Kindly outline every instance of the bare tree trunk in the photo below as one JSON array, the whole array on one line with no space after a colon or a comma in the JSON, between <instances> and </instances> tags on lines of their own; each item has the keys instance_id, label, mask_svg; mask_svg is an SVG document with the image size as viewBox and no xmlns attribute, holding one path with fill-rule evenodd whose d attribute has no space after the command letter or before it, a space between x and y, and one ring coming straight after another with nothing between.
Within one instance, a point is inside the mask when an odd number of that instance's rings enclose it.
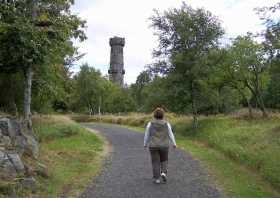
<instances>
[{"instance_id":1,"label":"bare tree trunk","mask_svg":"<svg viewBox=\"0 0 280 198\"><path fill-rule=\"evenodd\" d=\"M241 95L244 100L245 98L248 107L249 113L249 118L253 118L252 106L250 102L250 98L249 100L242 91L242 89L241 91L238 87L237 89L238 91Z\"/></svg>"},{"instance_id":2,"label":"bare tree trunk","mask_svg":"<svg viewBox=\"0 0 280 198\"><path fill-rule=\"evenodd\" d=\"M99 117L101 114L101 97L99 97L99 101L98 112Z\"/></svg>"},{"instance_id":3,"label":"bare tree trunk","mask_svg":"<svg viewBox=\"0 0 280 198\"><path fill-rule=\"evenodd\" d=\"M256 78L256 82L255 86L256 98L259 106L262 112L263 116L264 117L268 117L268 115L265 108L264 102L262 96L261 90L260 83L259 73L257 73L255 74Z\"/></svg>"},{"instance_id":4,"label":"bare tree trunk","mask_svg":"<svg viewBox=\"0 0 280 198\"><path fill-rule=\"evenodd\" d=\"M259 94L256 98L258 104L262 112L263 117L268 117L268 114L267 114L265 106L261 95Z\"/></svg>"},{"instance_id":5,"label":"bare tree trunk","mask_svg":"<svg viewBox=\"0 0 280 198\"><path fill-rule=\"evenodd\" d=\"M191 85L191 101L192 105L193 121L193 128L197 128L198 127L198 123L197 110L195 98L194 93L194 87L192 82Z\"/></svg>"},{"instance_id":6,"label":"bare tree trunk","mask_svg":"<svg viewBox=\"0 0 280 198\"><path fill-rule=\"evenodd\" d=\"M24 72L25 79L24 96L24 120L28 122L30 127L32 126L31 117L31 93L32 83L33 71L31 66L29 66Z\"/></svg>"},{"instance_id":7,"label":"bare tree trunk","mask_svg":"<svg viewBox=\"0 0 280 198\"><path fill-rule=\"evenodd\" d=\"M18 109L15 101L13 101L13 110L16 117L18 117Z\"/></svg>"},{"instance_id":8,"label":"bare tree trunk","mask_svg":"<svg viewBox=\"0 0 280 198\"><path fill-rule=\"evenodd\" d=\"M246 98L246 101L248 106L249 114L249 118L253 118L252 106L251 105L250 100Z\"/></svg>"},{"instance_id":9,"label":"bare tree trunk","mask_svg":"<svg viewBox=\"0 0 280 198\"><path fill-rule=\"evenodd\" d=\"M268 117L268 115L266 111L264 103L260 92L258 87L255 87L255 89L250 86L248 82L246 82L247 87L250 89L251 93L255 96L256 102L256 104L262 112L263 116L264 117Z\"/></svg>"},{"instance_id":10,"label":"bare tree trunk","mask_svg":"<svg viewBox=\"0 0 280 198\"><path fill-rule=\"evenodd\" d=\"M32 84L33 70L31 65L24 70L25 83L24 92L24 119L26 123L29 128L32 128L31 113L31 102ZM34 24L37 16L37 0L33 0L32 3L32 19Z\"/></svg>"}]
</instances>

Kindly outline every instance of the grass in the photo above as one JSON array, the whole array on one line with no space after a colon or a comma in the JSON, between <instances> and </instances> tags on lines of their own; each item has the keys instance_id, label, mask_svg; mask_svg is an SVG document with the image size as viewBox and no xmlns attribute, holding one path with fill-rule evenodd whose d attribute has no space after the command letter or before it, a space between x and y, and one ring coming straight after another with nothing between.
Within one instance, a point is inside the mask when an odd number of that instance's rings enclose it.
<instances>
[{"instance_id":1,"label":"grass","mask_svg":"<svg viewBox=\"0 0 280 198\"><path fill-rule=\"evenodd\" d=\"M172 114L168 114L167 119L172 123L175 135L180 146L193 154L196 158L200 159L207 168L215 177L219 186L224 189L225 194L230 197L280 197L279 192L275 189L280 189L280 120L279 113L268 119L264 119L256 118L252 120L245 119L243 116L238 116L234 115L230 116L219 115L219 116L200 117L199 127L195 131L192 127L191 118L187 116L180 116ZM152 115L139 114L130 114L127 116L116 116L110 115L104 116L90 117L86 116L86 121L102 122L126 125L137 127L133 129L144 131L143 128L150 119ZM84 117L76 115L76 118L84 119Z\"/></svg>"},{"instance_id":2,"label":"grass","mask_svg":"<svg viewBox=\"0 0 280 198\"><path fill-rule=\"evenodd\" d=\"M40 143L40 155L39 160L48 167L49 174L49 178L36 177L39 182L39 188L35 193L25 192L21 192L20 197L51 197L49 198L58 197L78 197L81 192L83 191L90 180L99 170L101 166L100 162L103 144L102 140L92 133L83 128L78 124L64 116L38 116L33 119L34 129Z\"/></svg>"},{"instance_id":3,"label":"grass","mask_svg":"<svg viewBox=\"0 0 280 198\"><path fill-rule=\"evenodd\" d=\"M181 133L183 136L188 137L192 140L203 142L209 146L221 152L228 157L237 162L238 162L256 172L277 189L280 189L280 138L280 120L275 118L264 120L246 120L234 119L230 117L219 116L217 117L206 118L201 120L199 128L196 130L189 128ZM176 123L175 125L175 131L176 129Z\"/></svg>"},{"instance_id":4,"label":"grass","mask_svg":"<svg viewBox=\"0 0 280 198\"><path fill-rule=\"evenodd\" d=\"M279 197L279 193L275 190L265 181L258 175L237 163L235 161L229 160L227 156L216 150L197 142L191 140L187 140L184 136L178 135L176 137L179 146L192 154L196 158L202 162L202 166L206 168L215 182L218 187L222 189L222 197L250 198L275 198Z\"/></svg>"}]
</instances>

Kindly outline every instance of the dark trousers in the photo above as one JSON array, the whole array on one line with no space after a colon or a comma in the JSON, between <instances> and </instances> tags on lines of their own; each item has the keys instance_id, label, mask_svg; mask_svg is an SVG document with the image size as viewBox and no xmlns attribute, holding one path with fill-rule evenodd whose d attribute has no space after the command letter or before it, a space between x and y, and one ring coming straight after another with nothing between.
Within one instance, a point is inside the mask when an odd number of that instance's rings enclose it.
<instances>
[{"instance_id":1,"label":"dark trousers","mask_svg":"<svg viewBox=\"0 0 280 198\"><path fill-rule=\"evenodd\" d=\"M157 179L159 178L161 173L163 173L167 174L168 156L168 148L164 147L163 148L159 147L150 147L149 149L150 151L152 164L153 174L153 178Z\"/></svg>"}]
</instances>

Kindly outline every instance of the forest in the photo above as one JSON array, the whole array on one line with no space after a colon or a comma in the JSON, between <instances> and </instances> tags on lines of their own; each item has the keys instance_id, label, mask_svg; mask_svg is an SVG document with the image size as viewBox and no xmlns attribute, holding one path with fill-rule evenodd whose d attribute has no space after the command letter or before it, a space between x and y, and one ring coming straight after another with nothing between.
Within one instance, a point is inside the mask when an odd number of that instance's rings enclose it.
<instances>
[{"instance_id":1,"label":"forest","mask_svg":"<svg viewBox=\"0 0 280 198\"><path fill-rule=\"evenodd\" d=\"M156 10L149 19L150 25L158 39L158 46L153 52L154 62L145 66L146 70L139 74L135 83L121 88L108 81L108 76L103 76L101 72L85 63L80 67L80 71L75 73L71 72L71 67L83 56L73 44L74 38L83 41L87 38L84 31L86 22L70 12L71 1L58 1L55 5L45 1L32 7L32 1L3 1L0 6L0 77L0 111L23 116L27 104L28 88L32 90L30 104L32 113L73 112L92 114L120 113L131 112L150 112L157 106L162 106L168 111L183 114L192 114L195 121L198 114L206 115L232 112L242 108L248 108L249 117L253 116L253 109L259 109L266 118L269 112L280 109L280 89L279 42L280 24L275 18L280 8L280 3L270 7L256 8L255 12L265 26L262 32L249 32L226 41L224 37L225 33L220 19L210 12L203 9L195 9L183 3L181 7L167 10L163 12Z\"/></svg>"}]
</instances>

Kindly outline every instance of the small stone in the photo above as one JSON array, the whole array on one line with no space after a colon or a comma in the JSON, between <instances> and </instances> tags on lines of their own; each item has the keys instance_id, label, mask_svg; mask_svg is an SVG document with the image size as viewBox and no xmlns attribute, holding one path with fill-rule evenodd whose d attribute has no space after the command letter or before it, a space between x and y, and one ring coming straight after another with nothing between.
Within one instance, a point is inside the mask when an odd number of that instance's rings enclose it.
<instances>
[{"instance_id":1,"label":"small stone","mask_svg":"<svg viewBox=\"0 0 280 198\"><path fill-rule=\"evenodd\" d=\"M30 190L35 191L37 186L36 184L36 180L32 177L27 177L29 178L25 178L21 181L21 185L23 188L32 189Z\"/></svg>"},{"instance_id":2,"label":"small stone","mask_svg":"<svg viewBox=\"0 0 280 198\"><path fill-rule=\"evenodd\" d=\"M38 162L37 164L36 171L35 169L36 174L45 178L48 178L49 177L49 173L47 167L43 164Z\"/></svg>"}]
</instances>

